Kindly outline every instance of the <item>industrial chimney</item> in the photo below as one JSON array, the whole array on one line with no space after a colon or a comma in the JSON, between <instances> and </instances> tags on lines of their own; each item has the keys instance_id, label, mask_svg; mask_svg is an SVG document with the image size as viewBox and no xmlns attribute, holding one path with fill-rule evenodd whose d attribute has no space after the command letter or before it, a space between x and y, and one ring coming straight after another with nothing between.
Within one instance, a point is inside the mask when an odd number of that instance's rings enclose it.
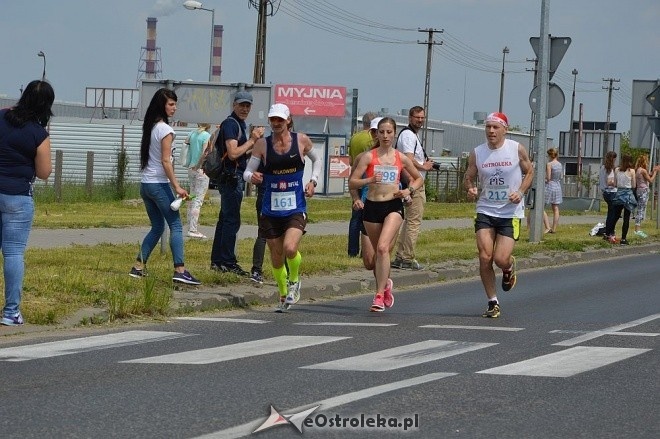
<instances>
[{"instance_id":1,"label":"industrial chimney","mask_svg":"<svg viewBox=\"0 0 660 439\"><path fill-rule=\"evenodd\" d=\"M223 25L214 25L213 51L212 66L212 73L211 82L221 82L221 75L222 53Z\"/></svg>"},{"instance_id":2,"label":"industrial chimney","mask_svg":"<svg viewBox=\"0 0 660 439\"><path fill-rule=\"evenodd\" d=\"M156 46L156 30L157 18L153 17L147 17L147 33L146 46L142 46L140 56L140 61L138 69L138 74L136 82L139 87L140 78L155 79L161 78L162 70L161 63L160 48Z\"/></svg>"}]
</instances>

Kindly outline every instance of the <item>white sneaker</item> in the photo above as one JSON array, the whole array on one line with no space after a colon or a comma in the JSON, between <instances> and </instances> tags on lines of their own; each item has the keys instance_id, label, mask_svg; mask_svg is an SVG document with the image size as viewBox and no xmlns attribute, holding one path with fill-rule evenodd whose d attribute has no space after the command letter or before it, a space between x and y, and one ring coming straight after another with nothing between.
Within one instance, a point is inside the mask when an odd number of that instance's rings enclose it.
<instances>
[{"instance_id":1,"label":"white sneaker","mask_svg":"<svg viewBox=\"0 0 660 439\"><path fill-rule=\"evenodd\" d=\"M296 282L288 282L288 293L286 297L285 303L290 305L298 302L300 298L300 291L301 285L300 281Z\"/></svg>"},{"instance_id":2,"label":"white sneaker","mask_svg":"<svg viewBox=\"0 0 660 439\"><path fill-rule=\"evenodd\" d=\"M640 230L639 231L635 231L635 235L636 235L642 238L646 238L649 236L646 233Z\"/></svg>"},{"instance_id":3,"label":"white sneaker","mask_svg":"<svg viewBox=\"0 0 660 439\"><path fill-rule=\"evenodd\" d=\"M207 239L207 236L199 232L194 232L190 231L189 233L188 231L188 237L200 239Z\"/></svg>"}]
</instances>

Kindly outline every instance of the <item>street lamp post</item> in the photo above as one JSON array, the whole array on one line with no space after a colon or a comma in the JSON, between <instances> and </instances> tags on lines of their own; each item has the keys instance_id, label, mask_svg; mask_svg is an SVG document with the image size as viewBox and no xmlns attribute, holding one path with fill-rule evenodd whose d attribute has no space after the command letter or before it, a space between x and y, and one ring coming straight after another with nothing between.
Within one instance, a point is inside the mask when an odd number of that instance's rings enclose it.
<instances>
[{"instance_id":1,"label":"street lamp post","mask_svg":"<svg viewBox=\"0 0 660 439\"><path fill-rule=\"evenodd\" d=\"M499 112L503 112L503 96L504 82L505 70L504 72L505 64L505 60L506 54L510 52L509 51L508 47L505 46L502 51L503 55L502 61L501 80L500 86L499 107Z\"/></svg>"},{"instance_id":2,"label":"street lamp post","mask_svg":"<svg viewBox=\"0 0 660 439\"><path fill-rule=\"evenodd\" d=\"M574 130L573 126L574 120L574 110L576 90L576 78L578 73L578 69L572 69L572 73L574 77L574 81L572 95L571 113L570 117L569 140L569 154L574 154Z\"/></svg>"},{"instance_id":3,"label":"street lamp post","mask_svg":"<svg viewBox=\"0 0 660 439\"><path fill-rule=\"evenodd\" d=\"M188 0L183 3L184 7L189 10L202 10L211 12L212 16L211 37L211 41L209 63L209 74L208 79L210 83L213 75L213 54L214 32L214 13L215 13L214 9L210 9L204 8L201 2L194 0Z\"/></svg>"},{"instance_id":4,"label":"street lamp post","mask_svg":"<svg viewBox=\"0 0 660 439\"><path fill-rule=\"evenodd\" d=\"M39 51L38 53L38 57L42 57L43 59L43 68L42 77L42 81L45 80L46 64L46 57L44 52L43 51Z\"/></svg>"}]
</instances>

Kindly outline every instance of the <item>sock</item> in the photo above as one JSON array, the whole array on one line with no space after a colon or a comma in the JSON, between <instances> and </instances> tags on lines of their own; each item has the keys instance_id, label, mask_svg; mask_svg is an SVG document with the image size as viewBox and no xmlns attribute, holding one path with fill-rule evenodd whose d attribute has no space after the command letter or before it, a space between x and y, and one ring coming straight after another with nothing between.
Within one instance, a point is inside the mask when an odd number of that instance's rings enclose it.
<instances>
[{"instance_id":1,"label":"sock","mask_svg":"<svg viewBox=\"0 0 660 439\"><path fill-rule=\"evenodd\" d=\"M295 257L291 259L290 258L286 258L289 269L289 282L299 282L299 269L301 262L302 256L298 250Z\"/></svg>"},{"instance_id":2,"label":"sock","mask_svg":"<svg viewBox=\"0 0 660 439\"><path fill-rule=\"evenodd\" d=\"M280 296L287 296L287 277L286 268L283 266L278 268L273 267L272 271L274 279L276 280L277 285Z\"/></svg>"},{"instance_id":3,"label":"sock","mask_svg":"<svg viewBox=\"0 0 660 439\"><path fill-rule=\"evenodd\" d=\"M499 303L497 297L498 296L494 296L494 297L488 299L489 304L491 302Z\"/></svg>"}]
</instances>

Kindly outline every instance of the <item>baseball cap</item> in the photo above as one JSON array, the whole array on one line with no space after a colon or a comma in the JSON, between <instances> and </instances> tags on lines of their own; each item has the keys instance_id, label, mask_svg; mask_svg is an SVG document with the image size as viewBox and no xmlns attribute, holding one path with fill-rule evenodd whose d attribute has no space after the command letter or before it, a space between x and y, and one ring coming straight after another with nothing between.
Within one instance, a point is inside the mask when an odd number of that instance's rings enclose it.
<instances>
[{"instance_id":1,"label":"baseball cap","mask_svg":"<svg viewBox=\"0 0 660 439\"><path fill-rule=\"evenodd\" d=\"M384 118L382 117L377 117L371 120L370 130L376 130L378 127L378 123Z\"/></svg>"},{"instance_id":2,"label":"baseball cap","mask_svg":"<svg viewBox=\"0 0 660 439\"><path fill-rule=\"evenodd\" d=\"M268 118L277 117L286 120L289 118L290 114L289 108L285 104L277 103L271 106L268 113Z\"/></svg>"},{"instance_id":3,"label":"baseball cap","mask_svg":"<svg viewBox=\"0 0 660 439\"><path fill-rule=\"evenodd\" d=\"M253 103L253 98L252 94L246 91L238 91L234 97L234 103L242 103L247 102L251 104Z\"/></svg>"}]
</instances>

